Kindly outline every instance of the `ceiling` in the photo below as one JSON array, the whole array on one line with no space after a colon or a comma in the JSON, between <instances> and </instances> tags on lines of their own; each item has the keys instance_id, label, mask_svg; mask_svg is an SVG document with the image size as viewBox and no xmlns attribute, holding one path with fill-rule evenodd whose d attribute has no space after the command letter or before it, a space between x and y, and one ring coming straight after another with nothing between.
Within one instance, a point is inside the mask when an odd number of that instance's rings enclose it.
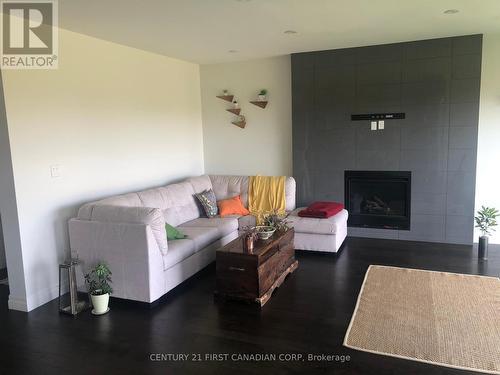
<instances>
[{"instance_id":1,"label":"ceiling","mask_svg":"<svg viewBox=\"0 0 500 375\"><path fill-rule=\"evenodd\" d=\"M500 0L285 0L59 0L59 24L62 28L133 47L176 58L202 64L237 61L281 55L297 52L320 50L481 33L500 32ZM460 10L455 14L443 14L448 9ZM285 30L295 30L297 34L284 34Z\"/></svg>"}]
</instances>

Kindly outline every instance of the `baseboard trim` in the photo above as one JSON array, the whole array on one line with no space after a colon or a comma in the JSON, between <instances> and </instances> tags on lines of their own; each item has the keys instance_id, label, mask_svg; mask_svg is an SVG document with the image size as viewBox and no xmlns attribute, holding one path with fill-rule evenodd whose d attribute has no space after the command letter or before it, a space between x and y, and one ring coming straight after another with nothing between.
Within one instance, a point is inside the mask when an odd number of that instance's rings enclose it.
<instances>
[{"instance_id":1,"label":"baseboard trim","mask_svg":"<svg viewBox=\"0 0 500 375\"><path fill-rule=\"evenodd\" d=\"M14 310L24 312L28 312L28 308L27 301L23 299L16 299L9 296L8 303L8 307L10 310Z\"/></svg>"},{"instance_id":2,"label":"baseboard trim","mask_svg":"<svg viewBox=\"0 0 500 375\"><path fill-rule=\"evenodd\" d=\"M9 309L18 311L29 312L59 297L59 285L58 285L47 288L45 288L29 295L26 299L14 298L9 295L8 306ZM62 292L64 293L68 290L67 286L63 286Z\"/></svg>"}]
</instances>

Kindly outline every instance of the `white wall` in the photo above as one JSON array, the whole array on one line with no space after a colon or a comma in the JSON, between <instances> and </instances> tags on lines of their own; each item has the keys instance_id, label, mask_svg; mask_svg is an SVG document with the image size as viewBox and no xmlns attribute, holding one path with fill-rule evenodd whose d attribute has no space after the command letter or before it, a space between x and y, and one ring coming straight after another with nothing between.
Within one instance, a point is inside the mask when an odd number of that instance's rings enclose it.
<instances>
[{"instance_id":1,"label":"white wall","mask_svg":"<svg viewBox=\"0 0 500 375\"><path fill-rule=\"evenodd\" d=\"M482 205L495 207L500 210L500 93L500 34L485 34L483 37L483 50L480 105L476 186L476 211ZM496 228L498 229L490 239L490 243L500 243L500 228ZM475 236L476 243L479 233L476 229Z\"/></svg>"},{"instance_id":2,"label":"white wall","mask_svg":"<svg viewBox=\"0 0 500 375\"><path fill-rule=\"evenodd\" d=\"M11 152L4 100L4 94L3 85L0 85L0 214L2 218L2 226L4 242L6 247L6 260L9 270L9 292L10 290L9 304L14 308L24 310L26 305L26 290L24 278L24 269L18 216L16 195L13 174L13 170L11 156Z\"/></svg>"},{"instance_id":3,"label":"white wall","mask_svg":"<svg viewBox=\"0 0 500 375\"><path fill-rule=\"evenodd\" d=\"M290 55L273 58L234 63L207 65L201 65L202 103L205 169L206 173L248 175L258 174L267 175L290 175L292 171L292 132L291 109L291 78ZM232 107L230 103L218 99L215 95L221 95L223 89L227 89L239 99L241 109L247 120L246 129L241 129L231 123L235 116L224 109ZM248 102L254 100L259 90L264 88L268 90L269 104L264 110Z\"/></svg>"},{"instance_id":4,"label":"white wall","mask_svg":"<svg viewBox=\"0 0 500 375\"><path fill-rule=\"evenodd\" d=\"M6 268L6 261L4 244L3 231L3 227L1 221L1 216L0 218L0 269L2 269Z\"/></svg>"},{"instance_id":5,"label":"white wall","mask_svg":"<svg viewBox=\"0 0 500 375\"><path fill-rule=\"evenodd\" d=\"M25 307L9 304L13 308L30 310L56 297L58 289L58 265L69 253L67 220L75 215L79 206L84 202L110 195L165 184L185 177L203 173L203 150L199 66L60 29L59 70L3 71L8 125L16 190L26 288ZM51 179L50 170L51 165L60 165L62 177ZM10 300L19 300L23 297L11 295Z\"/></svg>"}]
</instances>

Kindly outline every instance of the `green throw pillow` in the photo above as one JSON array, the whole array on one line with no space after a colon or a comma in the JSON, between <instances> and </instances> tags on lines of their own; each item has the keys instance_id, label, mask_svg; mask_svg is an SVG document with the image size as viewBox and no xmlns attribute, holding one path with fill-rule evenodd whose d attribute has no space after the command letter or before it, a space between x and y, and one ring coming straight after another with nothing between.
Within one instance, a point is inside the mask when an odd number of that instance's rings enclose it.
<instances>
[{"instance_id":1,"label":"green throw pillow","mask_svg":"<svg viewBox=\"0 0 500 375\"><path fill-rule=\"evenodd\" d=\"M186 235L185 235L179 231L179 230L172 226L167 223L166 222L165 227L167 235L167 239L170 240L182 239L186 238Z\"/></svg>"}]
</instances>

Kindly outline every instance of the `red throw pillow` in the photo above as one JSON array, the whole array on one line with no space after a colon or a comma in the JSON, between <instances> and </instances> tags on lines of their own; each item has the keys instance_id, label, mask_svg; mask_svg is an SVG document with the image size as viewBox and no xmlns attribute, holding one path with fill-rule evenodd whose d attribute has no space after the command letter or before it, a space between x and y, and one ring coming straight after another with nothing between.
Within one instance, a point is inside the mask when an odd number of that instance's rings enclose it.
<instances>
[{"instance_id":1,"label":"red throw pillow","mask_svg":"<svg viewBox=\"0 0 500 375\"><path fill-rule=\"evenodd\" d=\"M243 205L241 201L240 195L228 199L222 200L217 202L218 207L220 216L222 217L230 215L240 215L244 216L250 213Z\"/></svg>"}]
</instances>

